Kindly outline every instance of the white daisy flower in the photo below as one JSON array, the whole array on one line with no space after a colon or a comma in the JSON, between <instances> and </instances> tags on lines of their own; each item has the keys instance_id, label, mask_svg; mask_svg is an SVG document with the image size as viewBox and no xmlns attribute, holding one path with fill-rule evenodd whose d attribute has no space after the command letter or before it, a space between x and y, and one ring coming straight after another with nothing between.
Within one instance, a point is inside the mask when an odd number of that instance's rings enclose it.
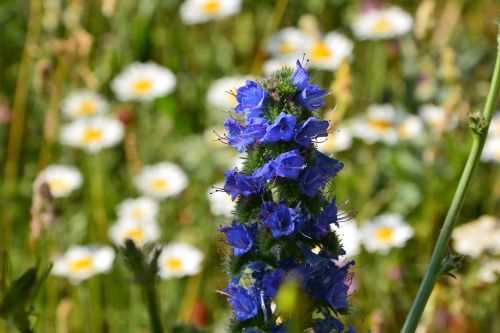
<instances>
[{"instance_id":1,"label":"white daisy flower","mask_svg":"<svg viewBox=\"0 0 500 333\"><path fill-rule=\"evenodd\" d=\"M327 136L327 138L322 141L319 141L317 145L319 151L326 153L330 153L344 151L350 149L352 145L352 137L350 129L343 127L345 128L340 128L334 131Z\"/></svg>"},{"instance_id":2,"label":"white daisy flower","mask_svg":"<svg viewBox=\"0 0 500 333\"><path fill-rule=\"evenodd\" d=\"M119 220L109 228L109 238L118 246L123 246L128 238L133 241L136 246L143 246L144 244L158 239L160 235L160 229L155 221L141 222L137 220L128 218L124 218Z\"/></svg>"},{"instance_id":3,"label":"white daisy flower","mask_svg":"<svg viewBox=\"0 0 500 333\"><path fill-rule=\"evenodd\" d=\"M40 174L48 185L52 196L57 198L61 197L65 197L69 195L73 191L77 189L81 186L82 182L82 176L80 171L76 168L62 165L50 165L42 171Z\"/></svg>"},{"instance_id":4,"label":"white daisy flower","mask_svg":"<svg viewBox=\"0 0 500 333\"><path fill-rule=\"evenodd\" d=\"M131 219L143 223L155 221L159 208L158 202L146 197L140 197L133 199L127 199L120 203L117 209L117 214L119 219Z\"/></svg>"},{"instance_id":5,"label":"white daisy flower","mask_svg":"<svg viewBox=\"0 0 500 333\"><path fill-rule=\"evenodd\" d=\"M306 56L309 60L311 66L322 70L334 71L340 64L342 60L351 56L353 48L353 42L340 33L334 32L328 33L322 38L308 42L306 46Z\"/></svg>"},{"instance_id":6,"label":"white daisy flower","mask_svg":"<svg viewBox=\"0 0 500 333\"><path fill-rule=\"evenodd\" d=\"M285 67L290 68L295 68L296 64L297 58L289 57L291 58L273 58L268 60L264 62L262 67L262 71L265 75L269 75L278 71ZM302 57L302 55L299 56Z\"/></svg>"},{"instance_id":7,"label":"white daisy flower","mask_svg":"<svg viewBox=\"0 0 500 333\"><path fill-rule=\"evenodd\" d=\"M61 108L63 113L69 117L73 119L79 118L88 117L105 114L108 110L109 106L106 100L99 94L95 92L88 90L78 90L67 96L61 103Z\"/></svg>"},{"instance_id":8,"label":"white daisy flower","mask_svg":"<svg viewBox=\"0 0 500 333\"><path fill-rule=\"evenodd\" d=\"M357 226L357 222L353 219L346 222L340 223L338 227L332 223L331 228L339 234L341 240L342 246L346 253L345 257L351 258L355 256L360 252L361 240L361 232Z\"/></svg>"},{"instance_id":9,"label":"white daisy flower","mask_svg":"<svg viewBox=\"0 0 500 333\"><path fill-rule=\"evenodd\" d=\"M362 118L354 118L351 124L351 129L354 136L359 138L369 144L373 144L377 142L382 142L388 144L396 144L398 137L398 132L396 128L396 111L392 105L388 104L381 105L373 105L369 106L366 116Z\"/></svg>"},{"instance_id":10,"label":"white daisy flower","mask_svg":"<svg viewBox=\"0 0 500 333\"><path fill-rule=\"evenodd\" d=\"M112 80L111 87L117 97L121 101L139 101L143 102L150 101L156 98L167 95L173 91L176 85L176 78L172 72L167 68L159 65L153 62L142 63L138 62L134 62L128 66Z\"/></svg>"},{"instance_id":11,"label":"white daisy flower","mask_svg":"<svg viewBox=\"0 0 500 333\"><path fill-rule=\"evenodd\" d=\"M403 219L400 215L394 214L383 214L373 218L372 220L366 222L363 226L361 231L362 243L368 252L374 252L378 251L384 254L387 254L391 248L396 247L401 248L406 244L407 240L413 237L414 231Z\"/></svg>"},{"instance_id":12,"label":"white daisy flower","mask_svg":"<svg viewBox=\"0 0 500 333\"><path fill-rule=\"evenodd\" d=\"M274 57L281 58L292 58L292 60L296 61L296 58L301 56L306 50L305 49L306 41L309 41L311 38L301 30L293 27L289 27L280 30L270 37L266 44L268 53Z\"/></svg>"},{"instance_id":13,"label":"white daisy flower","mask_svg":"<svg viewBox=\"0 0 500 333\"><path fill-rule=\"evenodd\" d=\"M403 119L399 122L397 130L400 138L405 140L409 140L417 137L421 135L423 131L423 124L422 120L418 117L413 115L405 115Z\"/></svg>"},{"instance_id":14,"label":"white daisy flower","mask_svg":"<svg viewBox=\"0 0 500 333\"><path fill-rule=\"evenodd\" d=\"M447 130L450 130L456 127L457 123L457 118L449 113L444 108L434 105L430 104L426 104L419 108L419 115L425 123L431 130L434 134L440 134Z\"/></svg>"},{"instance_id":15,"label":"white daisy flower","mask_svg":"<svg viewBox=\"0 0 500 333\"><path fill-rule=\"evenodd\" d=\"M384 9L372 10L364 13L360 13L354 20L352 24L353 33L358 39L365 40L390 39L404 35L411 31L413 24L413 18L408 13L397 7L392 7Z\"/></svg>"},{"instance_id":16,"label":"white daisy flower","mask_svg":"<svg viewBox=\"0 0 500 333\"><path fill-rule=\"evenodd\" d=\"M477 258L482 254L486 252L490 252L494 254L500 254L500 221L497 217L485 215L476 220L457 226L454 230L452 235L453 243L453 248L457 253Z\"/></svg>"},{"instance_id":17,"label":"white daisy flower","mask_svg":"<svg viewBox=\"0 0 500 333\"><path fill-rule=\"evenodd\" d=\"M184 23L189 25L202 23L213 20L217 20L237 14L241 9L241 0L186 0L181 4L180 9L181 18Z\"/></svg>"},{"instance_id":18,"label":"white daisy flower","mask_svg":"<svg viewBox=\"0 0 500 333\"><path fill-rule=\"evenodd\" d=\"M145 166L140 174L135 177L135 181L136 185L143 194L157 199L161 199L177 195L184 189L185 189L188 183L188 178L182 169L176 164L169 162L164 162L147 166Z\"/></svg>"},{"instance_id":19,"label":"white daisy flower","mask_svg":"<svg viewBox=\"0 0 500 333\"><path fill-rule=\"evenodd\" d=\"M91 153L96 153L105 148L108 148L116 145L124 138L124 125L118 120L106 117L94 117L87 119L79 119L63 126L60 137L61 143L67 145L74 147L81 148Z\"/></svg>"},{"instance_id":20,"label":"white daisy flower","mask_svg":"<svg viewBox=\"0 0 500 333\"><path fill-rule=\"evenodd\" d=\"M78 283L89 278L94 275L104 273L111 270L115 255L114 250L108 246L73 246L62 255L59 256L54 259L54 265L51 274L58 276L68 277L72 283Z\"/></svg>"},{"instance_id":21,"label":"white daisy flower","mask_svg":"<svg viewBox=\"0 0 500 333\"><path fill-rule=\"evenodd\" d=\"M235 207L235 202L232 201L230 195L223 191L217 190L224 187L224 183L217 183L212 186L207 192L207 197L210 205L210 209L213 215L218 216L232 217L232 212Z\"/></svg>"},{"instance_id":22,"label":"white daisy flower","mask_svg":"<svg viewBox=\"0 0 500 333\"><path fill-rule=\"evenodd\" d=\"M234 108L238 104L235 96L237 88L244 85L246 80L250 80L252 78L249 76L233 76L229 77L224 77L216 80L212 82L207 92L207 96L206 97L208 105L219 110L223 110L225 111Z\"/></svg>"},{"instance_id":23,"label":"white daisy flower","mask_svg":"<svg viewBox=\"0 0 500 333\"><path fill-rule=\"evenodd\" d=\"M486 140L484 148L482 154L481 159L486 162L489 162L500 163L500 135L496 136L491 136L491 134L490 133Z\"/></svg>"},{"instance_id":24,"label":"white daisy flower","mask_svg":"<svg viewBox=\"0 0 500 333\"><path fill-rule=\"evenodd\" d=\"M164 247L158 259L159 274L161 278L165 279L172 278L179 278L184 276L195 275L201 271L201 263L203 259L203 253L195 247L185 243L170 243Z\"/></svg>"},{"instance_id":25,"label":"white daisy flower","mask_svg":"<svg viewBox=\"0 0 500 333\"><path fill-rule=\"evenodd\" d=\"M493 284L494 283L498 280L498 276L500 275L500 260L496 259L492 260L490 260L482 264L478 272L478 278L481 282Z\"/></svg>"}]
</instances>

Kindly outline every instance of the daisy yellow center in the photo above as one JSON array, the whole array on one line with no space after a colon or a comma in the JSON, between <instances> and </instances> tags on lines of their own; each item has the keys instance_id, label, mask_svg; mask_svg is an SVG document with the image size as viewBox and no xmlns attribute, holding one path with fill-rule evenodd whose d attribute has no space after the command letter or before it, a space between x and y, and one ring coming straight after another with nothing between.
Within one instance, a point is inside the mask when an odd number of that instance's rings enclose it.
<instances>
[{"instance_id":1,"label":"daisy yellow center","mask_svg":"<svg viewBox=\"0 0 500 333\"><path fill-rule=\"evenodd\" d=\"M392 128L392 125L390 121L384 120L377 120L373 119L375 120L369 120L369 125L374 129L379 132L385 132L391 128Z\"/></svg>"},{"instance_id":2,"label":"daisy yellow center","mask_svg":"<svg viewBox=\"0 0 500 333\"><path fill-rule=\"evenodd\" d=\"M80 107L78 113L78 114L83 116L90 115L94 114L96 111L96 106L94 101L90 100L83 100L80 105Z\"/></svg>"},{"instance_id":3,"label":"daisy yellow center","mask_svg":"<svg viewBox=\"0 0 500 333\"><path fill-rule=\"evenodd\" d=\"M392 31L392 23L386 18L382 17L375 22L372 28L372 31L376 34L384 34L388 33Z\"/></svg>"},{"instance_id":4,"label":"daisy yellow center","mask_svg":"<svg viewBox=\"0 0 500 333\"><path fill-rule=\"evenodd\" d=\"M63 180L61 179L52 179L48 181L48 183L51 193L64 192L68 190L69 190L68 184Z\"/></svg>"},{"instance_id":5,"label":"daisy yellow center","mask_svg":"<svg viewBox=\"0 0 500 333\"><path fill-rule=\"evenodd\" d=\"M286 54L294 53L295 49L289 42L283 41L279 44L279 49L281 53Z\"/></svg>"},{"instance_id":6,"label":"daisy yellow center","mask_svg":"<svg viewBox=\"0 0 500 333\"><path fill-rule=\"evenodd\" d=\"M88 256L81 258L74 261L70 263L70 265L69 270L74 273L80 272L92 268L93 264L93 258L89 256Z\"/></svg>"},{"instance_id":7,"label":"daisy yellow center","mask_svg":"<svg viewBox=\"0 0 500 333\"><path fill-rule=\"evenodd\" d=\"M168 184L167 180L163 179L154 179L151 184L151 188L155 191L161 191L166 189L168 185Z\"/></svg>"},{"instance_id":8,"label":"daisy yellow center","mask_svg":"<svg viewBox=\"0 0 500 333\"><path fill-rule=\"evenodd\" d=\"M137 219L141 219L143 216L144 218L144 214L143 210L139 208L135 208L132 212L132 216Z\"/></svg>"},{"instance_id":9,"label":"daisy yellow center","mask_svg":"<svg viewBox=\"0 0 500 333\"><path fill-rule=\"evenodd\" d=\"M142 228L132 228L134 229L127 230L124 236L125 239L131 239L138 242L142 241L144 236L144 232Z\"/></svg>"},{"instance_id":10,"label":"daisy yellow center","mask_svg":"<svg viewBox=\"0 0 500 333\"><path fill-rule=\"evenodd\" d=\"M202 7L202 11L207 14L214 14L220 11L220 1L216 0L212 0L204 3Z\"/></svg>"},{"instance_id":11,"label":"daisy yellow center","mask_svg":"<svg viewBox=\"0 0 500 333\"><path fill-rule=\"evenodd\" d=\"M432 127L436 129L441 129L444 127L445 123L445 118L437 117L432 117L434 118L430 118L429 121L428 121L431 126Z\"/></svg>"},{"instance_id":12,"label":"daisy yellow center","mask_svg":"<svg viewBox=\"0 0 500 333\"><path fill-rule=\"evenodd\" d=\"M390 242L392 239L394 233L393 229L386 227L382 227L384 228L379 228L376 232L376 237L383 242Z\"/></svg>"},{"instance_id":13,"label":"daisy yellow center","mask_svg":"<svg viewBox=\"0 0 500 333\"><path fill-rule=\"evenodd\" d=\"M329 47L323 42L316 42L313 46L310 51L311 58L318 60L323 60L328 58L331 57L332 53Z\"/></svg>"},{"instance_id":14,"label":"daisy yellow center","mask_svg":"<svg viewBox=\"0 0 500 333\"><path fill-rule=\"evenodd\" d=\"M102 137L103 133L101 129L95 128L87 128L84 133L82 138L82 142L87 144L92 142L99 141L103 138Z\"/></svg>"},{"instance_id":15,"label":"daisy yellow center","mask_svg":"<svg viewBox=\"0 0 500 333\"><path fill-rule=\"evenodd\" d=\"M181 269L182 267L182 260L178 259L180 258L170 257L172 258L168 258L165 262L165 265L169 270L173 271L177 271Z\"/></svg>"},{"instance_id":16,"label":"daisy yellow center","mask_svg":"<svg viewBox=\"0 0 500 333\"><path fill-rule=\"evenodd\" d=\"M140 79L136 81L135 81L133 85L133 90L134 94L139 95L143 95L147 93L152 89L153 85L150 79Z\"/></svg>"}]
</instances>

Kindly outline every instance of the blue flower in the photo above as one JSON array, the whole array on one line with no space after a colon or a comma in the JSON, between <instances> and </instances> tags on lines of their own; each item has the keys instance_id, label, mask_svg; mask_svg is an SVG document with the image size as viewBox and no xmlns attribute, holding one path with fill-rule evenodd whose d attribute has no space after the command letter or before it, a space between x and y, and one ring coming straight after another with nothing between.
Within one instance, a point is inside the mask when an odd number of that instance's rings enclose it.
<instances>
[{"instance_id":1,"label":"blue flower","mask_svg":"<svg viewBox=\"0 0 500 333\"><path fill-rule=\"evenodd\" d=\"M313 329L315 333L340 333L344 330L344 326L339 320L332 316L328 313L328 312L324 311L322 313L325 318L318 319L314 322Z\"/></svg>"},{"instance_id":2,"label":"blue flower","mask_svg":"<svg viewBox=\"0 0 500 333\"><path fill-rule=\"evenodd\" d=\"M256 316L258 311L258 306L259 304L256 298L252 295L244 288L240 286L235 286L234 284L230 283L228 287L225 291L229 296L228 300L235 314L236 320L241 321L246 320L252 318Z\"/></svg>"},{"instance_id":3,"label":"blue flower","mask_svg":"<svg viewBox=\"0 0 500 333\"><path fill-rule=\"evenodd\" d=\"M348 328L345 333L356 333L356 332L355 328L350 325L348 325Z\"/></svg>"},{"instance_id":4,"label":"blue flower","mask_svg":"<svg viewBox=\"0 0 500 333\"><path fill-rule=\"evenodd\" d=\"M253 327L255 328L248 328L243 330L243 333L266 333L260 329Z\"/></svg>"},{"instance_id":5,"label":"blue flower","mask_svg":"<svg viewBox=\"0 0 500 333\"><path fill-rule=\"evenodd\" d=\"M262 190L265 185L264 180L250 176L248 176L243 173L238 172L236 168L233 170L228 170L224 172L226 178L226 182L223 189L226 193L230 194L233 202L238 195L247 196L258 193Z\"/></svg>"},{"instance_id":6,"label":"blue flower","mask_svg":"<svg viewBox=\"0 0 500 333\"><path fill-rule=\"evenodd\" d=\"M309 167L304 169L300 176L299 190L303 193L310 197L313 197L317 195L320 188L324 188L325 185L328 179L321 173L321 169L317 166Z\"/></svg>"},{"instance_id":7,"label":"blue flower","mask_svg":"<svg viewBox=\"0 0 500 333\"><path fill-rule=\"evenodd\" d=\"M328 137L328 129L329 125L328 121L324 120L320 120L314 117L311 117L298 129L294 137L295 142L306 148L310 148L312 144L312 140L321 137Z\"/></svg>"},{"instance_id":8,"label":"blue flower","mask_svg":"<svg viewBox=\"0 0 500 333\"><path fill-rule=\"evenodd\" d=\"M299 60L297 60L296 65L297 63L297 67L294 71L292 75L291 79L297 90L300 91L304 90L309 84L309 74L301 64Z\"/></svg>"},{"instance_id":9,"label":"blue flower","mask_svg":"<svg viewBox=\"0 0 500 333\"><path fill-rule=\"evenodd\" d=\"M274 298L276 296L278 289L280 286L285 276L285 272L282 268L277 268L271 272L264 275L263 278L263 287L268 297Z\"/></svg>"},{"instance_id":10,"label":"blue flower","mask_svg":"<svg viewBox=\"0 0 500 333\"><path fill-rule=\"evenodd\" d=\"M294 209L290 208L284 204L272 204L264 204L261 212L261 216L266 216L263 220L263 224L269 228L273 237L278 238L289 235L293 233L295 229L295 222L296 214Z\"/></svg>"},{"instance_id":11,"label":"blue flower","mask_svg":"<svg viewBox=\"0 0 500 333\"><path fill-rule=\"evenodd\" d=\"M326 295L326 299L332 307L336 311L340 309L348 307L349 304L347 300L347 293L349 288L343 281L333 285L328 291Z\"/></svg>"},{"instance_id":12,"label":"blue flower","mask_svg":"<svg viewBox=\"0 0 500 333\"><path fill-rule=\"evenodd\" d=\"M313 111L323 106L324 104L324 97L327 93L327 91L320 89L320 87L316 85L310 85L301 91L300 91L297 97L298 101L307 109Z\"/></svg>"},{"instance_id":13,"label":"blue flower","mask_svg":"<svg viewBox=\"0 0 500 333\"><path fill-rule=\"evenodd\" d=\"M319 225L323 226L323 228L329 230L329 226L330 224L334 224L338 226L337 215L338 209L336 205L336 197L334 197L331 202L327 205L319 215L316 220Z\"/></svg>"},{"instance_id":14,"label":"blue flower","mask_svg":"<svg viewBox=\"0 0 500 333\"><path fill-rule=\"evenodd\" d=\"M294 116L286 114L283 112L281 112L274 122L267 127L266 135L262 139L262 143L268 142L287 141L291 140L295 130L296 120Z\"/></svg>"},{"instance_id":15,"label":"blue flower","mask_svg":"<svg viewBox=\"0 0 500 333\"><path fill-rule=\"evenodd\" d=\"M248 122L247 126L240 124L237 120L233 119L225 119L224 127L228 132L227 136L228 140L228 144L232 146L241 152L249 145L254 143L259 140L264 136L267 126L267 121L262 118L253 118Z\"/></svg>"},{"instance_id":16,"label":"blue flower","mask_svg":"<svg viewBox=\"0 0 500 333\"><path fill-rule=\"evenodd\" d=\"M257 178L259 178L267 180L271 179L275 177L275 171L272 163L267 163L262 166L262 167L255 169L253 173L252 172L252 177Z\"/></svg>"},{"instance_id":17,"label":"blue flower","mask_svg":"<svg viewBox=\"0 0 500 333\"><path fill-rule=\"evenodd\" d=\"M255 81L247 80L244 86L237 89L236 98L239 104L236 106L235 111L238 113L245 113L246 118L249 119L253 117L260 117L265 106L265 101L268 95L265 89L256 82Z\"/></svg>"},{"instance_id":18,"label":"blue flower","mask_svg":"<svg viewBox=\"0 0 500 333\"><path fill-rule=\"evenodd\" d=\"M293 150L279 155L272 162L272 166L278 176L291 179L297 179L300 172L304 167L305 158L301 156L297 150Z\"/></svg>"},{"instance_id":19,"label":"blue flower","mask_svg":"<svg viewBox=\"0 0 500 333\"><path fill-rule=\"evenodd\" d=\"M226 226L219 229L226 235L227 242L233 247L235 256L239 256L250 251L253 246L254 242L252 232L246 225L239 224L235 221L233 221L231 226ZM255 229L255 227L251 227L251 228Z\"/></svg>"},{"instance_id":20,"label":"blue flower","mask_svg":"<svg viewBox=\"0 0 500 333\"><path fill-rule=\"evenodd\" d=\"M333 158L331 158L320 152L316 151L315 150L314 155L316 162L316 164L320 169L323 175L328 178L328 180L332 178L344 167L343 163Z\"/></svg>"}]
</instances>

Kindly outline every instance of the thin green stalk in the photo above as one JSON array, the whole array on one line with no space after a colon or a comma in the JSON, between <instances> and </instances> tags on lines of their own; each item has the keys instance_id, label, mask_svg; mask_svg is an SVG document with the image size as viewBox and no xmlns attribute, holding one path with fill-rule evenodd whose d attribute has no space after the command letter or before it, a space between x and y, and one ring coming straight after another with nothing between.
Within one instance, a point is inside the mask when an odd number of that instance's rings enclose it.
<instances>
[{"instance_id":1,"label":"thin green stalk","mask_svg":"<svg viewBox=\"0 0 500 333\"><path fill-rule=\"evenodd\" d=\"M471 180L474 171L479 161L484 146L500 88L500 32L497 39L499 45L492 81L486 103L481 117L471 118L471 127L473 131L473 143L464 169L456 191L437 240L428 269L425 275L401 332L406 333L414 332L418 324L427 302L441 272L443 259L453 230L456 219L463 204L466 192Z\"/></svg>"},{"instance_id":2,"label":"thin green stalk","mask_svg":"<svg viewBox=\"0 0 500 333\"><path fill-rule=\"evenodd\" d=\"M150 282L152 283L147 283L142 286L145 300L147 304L147 308L151 324L151 331L154 333L164 333L163 329L157 297L156 290L154 282Z\"/></svg>"}]
</instances>

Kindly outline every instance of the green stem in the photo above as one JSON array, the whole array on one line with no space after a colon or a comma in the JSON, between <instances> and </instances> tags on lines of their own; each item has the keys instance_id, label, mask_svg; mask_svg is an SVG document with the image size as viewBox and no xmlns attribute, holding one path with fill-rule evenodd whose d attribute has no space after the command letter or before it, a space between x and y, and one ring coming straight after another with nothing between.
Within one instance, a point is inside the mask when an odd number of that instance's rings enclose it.
<instances>
[{"instance_id":1,"label":"green stem","mask_svg":"<svg viewBox=\"0 0 500 333\"><path fill-rule=\"evenodd\" d=\"M500 87L500 32L498 38L499 47L490 89L482 116L486 124L478 131L474 131L472 146L464 169L451 204L440 232L431 259L428 269L421 284L415 299L401 331L403 333L410 333L415 331L428 300L441 271L441 264L447 248L454 226L457 217L464 202L465 194L471 180L474 171L479 161L486 139L490 122L493 114Z\"/></svg>"},{"instance_id":2,"label":"green stem","mask_svg":"<svg viewBox=\"0 0 500 333\"><path fill-rule=\"evenodd\" d=\"M153 281L143 285L143 291L146 303L147 303L147 308L151 324L151 331L154 333L163 333L163 329L156 292L155 284Z\"/></svg>"}]
</instances>

